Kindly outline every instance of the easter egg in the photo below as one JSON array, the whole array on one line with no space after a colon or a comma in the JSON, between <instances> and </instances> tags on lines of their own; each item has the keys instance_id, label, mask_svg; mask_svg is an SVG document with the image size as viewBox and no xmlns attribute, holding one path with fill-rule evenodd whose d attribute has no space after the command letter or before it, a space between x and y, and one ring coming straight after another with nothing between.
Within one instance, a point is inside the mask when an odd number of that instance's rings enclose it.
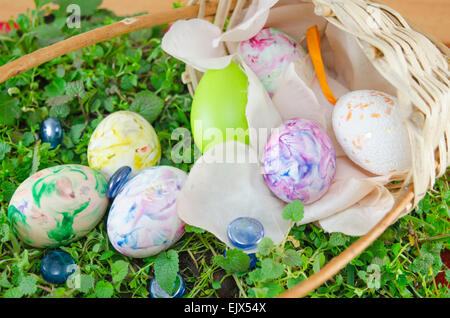
<instances>
[{"instance_id":1,"label":"easter egg","mask_svg":"<svg viewBox=\"0 0 450 318\"><path fill-rule=\"evenodd\" d=\"M101 121L94 131L89 142L87 154L89 166L94 169L99 171L108 179L120 168L124 166L129 166L132 170L131 175L135 175L138 172L154 166L158 164L161 156L161 149L158 137L154 129L147 120L137 113L128 111L119 111L111 114Z\"/></svg>"},{"instance_id":2,"label":"easter egg","mask_svg":"<svg viewBox=\"0 0 450 318\"><path fill-rule=\"evenodd\" d=\"M40 127L39 134L43 144L44 142L50 143L51 149L54 149L63 142L63 129L61 123L59 119L54 117L49 117L42 122Z\"/></svg>"},{"instance_id":3,"label":"easter egg","mask_svg":"<svg viewBox=\"0 0 450 318\"><path fill-rule=\"evenodd\" d=\"M86 166L72 164L70 165L61 165L44 169L32 175L21 184L15 192L10 202L8 210L8 216L14 232L27 244L37 247L55 247L65 245L85 235L95 227L105 213L108 203L105 193L107 184L105 178L98 172Z\"/></svg>"},{"instance_id":4,"label":"easter egg","mask_svg":"<svg viewBox=\"0 0 450 318\"><path fill-rule=\"evenodd\" d=\"M193 99L191 114L191 124L195 143L200 150L204 152L214 145L224 142L232 140L248 143L248 125L245 113L247 102L247 98L248 80L247 76L236 63L232 62L226 68L217 70L209 70L205 73L200 81Z\"/></svg>"},{"instance_id":5,"label":"easter egg","mask_svg":"<svg viewBox=\"0 0 450 318\"><path fill-rule=\"evenodd\" d=\"M112 203L107 221L107 230L110 241L116 250L124 255L137 258L150 257L168 248L178 240L184 233L184 223L178 216L176 209L176 203L177 197L187 177L185 172L177 168L166 166L158 166L142 171L127 182Z\"/></svg>"},{"instance_id":6,"label":"easter egg","mask_svg":"<svg viewBox=\"0 0 450 318\"><path fill-rule=\"evenodd\" d=\"M290 36L274 28L264 28L252 38L241 42L238 48L238 54L242 57L244 61L261 81L264 87L272 98L281 82L283 76L290 63L294 61L300 61L307 55L303 48L296 43Z\"/></svg>"},{"instance_id":7,"label":"easter egg","mask_svg":"<svg viewBox=\"0 0 450 318\"><path fill-rule=\"evenodd\" d=\"M346 154L354 163L374 174L381 175L404 173L411 167L411 155L408 135L404 121L401 116L399 107L395 98L383 92L372 90L360 90L351 92L339 98L333 110L332 123L336 138Z\"/></svg>"},{"instance_id":8,"label":"easter egg","mask_svg":"<svg viewBox=\"0 0 450 318\"><path fill-rule=\"evenodd\" d=\"M336 169L336 155L331 140L321 128L316 124L308 120L298 118L294 118L285 122L271 134L266 144L262 159L262 166L265 182L277 197L286 202L291 202L295 200L300 200L303 204L308 204L320 199L328 190L334 178Z\"/></svg>"}]
</instances>

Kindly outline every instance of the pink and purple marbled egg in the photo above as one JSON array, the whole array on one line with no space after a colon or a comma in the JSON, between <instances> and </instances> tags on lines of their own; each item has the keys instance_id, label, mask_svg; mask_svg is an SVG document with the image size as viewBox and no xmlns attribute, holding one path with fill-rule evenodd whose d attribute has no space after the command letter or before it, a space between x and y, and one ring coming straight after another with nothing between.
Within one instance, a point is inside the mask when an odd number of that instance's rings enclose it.
<instances>
[{"instance_id":1,"label":"pink and purple marbled egg","mask_svg":"<svg viewBox=\"0 0 450 318\"><path fill-rule=\"evenodd\" d=\"M290 36L274 28L264 28L256 35L251 39L241 42L238 48L238 52L244 61L255 74L259 78L271 97L274 95L281 82L283 76L290 63L294 61L302 61L307 55L303 48L296 43Z\"/></svg>"},{"instance_id":2,"label":"pink and purple marbled egg","mask_svg":"<svg viewBox=\"0 0 450 318\"><path fill-rule=\"evenodd\" d=\"M268 139L262 159L262 167L265 181L274 194L282 200L286 202L291 202L295 200L299 200L305 204L309 204L321 198L328 190L334 179L336 167L336 155L331 140L323 130L316 124L308 120L298 118L294 118L285 122L272 133Z\"/></svg>"}]
</instances>

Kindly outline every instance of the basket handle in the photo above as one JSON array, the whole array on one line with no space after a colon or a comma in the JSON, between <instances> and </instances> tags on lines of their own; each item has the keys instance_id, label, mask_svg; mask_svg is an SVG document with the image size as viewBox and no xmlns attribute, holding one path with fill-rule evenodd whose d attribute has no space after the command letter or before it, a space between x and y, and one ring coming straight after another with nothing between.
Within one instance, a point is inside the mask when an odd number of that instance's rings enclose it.
<instances>
[{"instance_id":1,"label":"basket handle","mask_svg":"<svg viewBox=\"0 0 450 318\"><path fill-rule=\"evenodd\" d=\"M208 1L202 6L198 4L170 10L133 17L80 34L46 47L42 48L8 63L0 66L0 84L12 77L18 75L53 59L71 52L102 42L110 39L114 37L130 33L140 30L172 22L182 19L196 18L200 10L204 10L204 16L210 16L216 14L218 3ZM235 3L232 6L234 9Z\"/></svg>"},{"instance_id":2,"label":"basket handle","mask_svg":"<svg viewBox=\"0 0 450 318\"><path fill-rule=\"evenodd\" d=\"M329 262L318 272L309 277L309 278L293 287L279 296L279 298L298 298L306 296L310 292L319 287L339 272L346 265L360 254L368 247L391 225L398 219L414 198L413 185L410 185L404 192L400 199L389 213L369 232L355 242L339 255L334 258Z\"/></svg>"}]
</instances>

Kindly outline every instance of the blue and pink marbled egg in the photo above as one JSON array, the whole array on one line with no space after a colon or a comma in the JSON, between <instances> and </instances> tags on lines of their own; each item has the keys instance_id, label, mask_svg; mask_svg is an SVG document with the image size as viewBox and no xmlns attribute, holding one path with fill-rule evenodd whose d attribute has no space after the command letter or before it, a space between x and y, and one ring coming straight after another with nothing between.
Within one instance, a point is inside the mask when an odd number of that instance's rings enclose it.
<instances>
[{"instance_id":1,"label":"blue and pink marbled egg","mask_svg":"<svg viewBox=\"0 0 450 318\"><path fill-rule=\"evenodd\" d=\"M274 194L282 200L286 202L291 202L295 200L299 200L305 204L309 204L321 198L328 190L334 179L336 168L336 155L331 141L327 134L316 124L306 119L295 118L285 122L272 133L268 139L262 159L262 167L265 181Z\"/></svg>"},{"instance_id":2,"label":"blue and pink marbled egg","mask_svg":"<svg viewBox=\"0 0 450 318\"><path fill-rule=\"evenodd\" d=\"M177 168L166 166L158 166L144 170L128 181L113 201L107 220L107 231L110 240L115 249L123 255L139 258L152 256L168 248L182 237L184 233L185 224L178 216L176 209L176 203L177 197L187 177L185 172Z\"/></svg>"},{"instance_id":3,"label":"blue and pink marbled egg","mask_svg":"<svg viewBox=\"0 0 450 318\"><path fill-rule=\"evenodd\" d=\"M238 48L238 52L244 61L260 80L272 98L281 83L282 78L289 64L294 61L302 61L307 57L307 53L287 34L274 28L264 28L256 35L251 39L241 42Z\"/></svg>"}]
</instances>

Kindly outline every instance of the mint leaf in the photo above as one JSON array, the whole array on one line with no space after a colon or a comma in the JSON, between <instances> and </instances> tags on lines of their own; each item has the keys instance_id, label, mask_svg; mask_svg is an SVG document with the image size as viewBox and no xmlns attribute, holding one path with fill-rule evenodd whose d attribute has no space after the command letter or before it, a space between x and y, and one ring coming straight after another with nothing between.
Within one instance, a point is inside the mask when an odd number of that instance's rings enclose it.
<instances>
[{"instance_id":1,"label":"mint leaf","mask_svg":"<svg viewBox=\"0 0 450 318\"><path fill-rule=\"evenodd\" d=\"M0 160L3 160L6 154L10 152L11 150L11 145L10 147L7 143L3 142L0 142Z\"/></svg>"},{"instance_id":2,"label":"mint leaf","mask_svg":"<svg viewBox=\"0 0 450 318\"><path fill-rule=\"evenodd\" d=\"M248 255L239 249L230 249L226 251L226 257L217 254L214 258L215 262L221 267L228 273L241 273L246 272L250 264L250 259Z\"/></svg>"},{"instance_id":3,"label":"mint leaf","mask_svg":"<svg viewBox=\"0 0 450 318\"><path fill-rule=\"evenodd\" d=\"M36 284L37 282L36 278L32 276L26 276L22 278L18 287L24 295L31 295L36 292L37 288Z\"/></svg>"},{"instance_id":4,"label":"mint leaf","mask_svg":"<svg viewBox=\"0 0 450 318\"><path fill-rule=\"evenodd\" d=\"M119 260L117 261L111 265L111 273L113 281L114 282L119 282L123 280L127 275L128 273L128 269L129 263L122 260Z\"/></svg>"},{"instance_id":5,"label":"mint leaf","mask_svg":"<svg viewBox=\"0 0 450 318\"><path fill-rule=\"evenodd\" d=\"M12 98L7 95L3 94L0 94L0 126L7 125L13 125L18 118L20 117L21 111L19 107L19 99L17 98Z\"/></svg>"},{"instance_id":6,"label":"mint leaf","mask_svg":"<svg viewBox=\"0 0 450 318\"><path fill-rule=\"evenodd\" d=\"M6 298L21 298L23 295L23 293L19 287L15 287L10 289L9 289L5 292L3 297Z\"/></svg>"},{"instance_id":7,"label":"mint leaf","mask_svg":"<svg viewBox=\"0 0 450 318\"><path fill-rule=\"evenodd\" d=\"M267 298L275 298L279 295L285 291L284 287L279 284L280 283L274 282L268 282L263 284L263 288L267 288L265 296Z\"/></svg>"},{"instance_id":8,"label":"mint leaf","mask_svg":"<svg viewBox=\"0 0 450 318\"><path fill-rule=\"evenodd\" d=\"M282 217L286 220L291 220L294 222L298 222L302 220L304 215L304 207L301 201L297 200L296 200L286 205L282 213Z\"/></svg>"},{"instance_id":9,"label":"mint leaf","mask_svg":"<svg viewBox=\"0 0 450 318\"><path fill-rule=\"evenodd\" d=\"M50 113L51 116L56 117L63 119L67 117L70 113L70 107L66 104L61 104L63 105L58 105L54 107L51 108Z\"/></svg>"},{"instance_id":10,"label":"mint leaf","mask_svg":"<svg viewBox=\"0 0 450 318\"><path fill-rule=\"evenodd\" d=\"M259 253L263 256L268 256L273 249L274 248L274 244L272 240L273 239L267 238L269 237L265 237L259 242L258 247L258 249Z\"/></svg>"},{"instance_id":11,"label":"mint leaf","mask_svg":"<svg viewBox=\"0 0 450 318\"><path fill-rule=\"evenodd\" d=\"M191 233L196 233L200 234L205 233L205 230L194 226L188 225L186 223L185 227L185 231L188 233L193 232Z\"/></svg>"},{"instance_id":12,"label":"mint leaf","mask_svg":"<svg viewBox=\"0 0 450 318\"><path fill-rule=\"evenodd\" d=\"M163 109L164 104L163 100L154 93L149 91L142 91L136 95L129 109L131 111L138 113L146 119L151 124L160 114Z\"/></svg>"},{"instance_id":13,"label":"mint leaf","mask_svg":"<svg viewBox=\"0 0 450 318\"><path fill-rule=\"evenodd\" d=\"M0 287L8 288L12 287L12 286L8 280L7 278L7 274L6 270L4 271L3 271L1 276L0 283ZM3 223L2 225L4 225Z\"/></svg>"},{"instance_id":14,"label":"mint leaf","mask_svg":"<svg viewBox=\"0 0 450 318\"><path fill-rule=\"evenodd\" d=\"M1 184L1 188L3 195L3 199L9 202L15 191L17 187L12 183L8 181L6 181Z\"/></svg>"},{"instance_id":15,"label":"mint leaf","mask_svg":"<svg viewBox=\"0 0 450 318\"><path fill-rule=\"evenodd\" d=\"M94 286L95 281L93 277L89 275L83 274L81 274L80 277L80 288L79 288L82 293L88 293L92 288L93 290Z\"/></svg>"},{"instance_id":16,"label":"mint leaf","mask_svg":"<svg viewBox=\"0 0 450 318\"><path fill-rule=\"evenodd\" d=\"M74 98L66 95L59 95L57 96L51 97L46 100L46 104L52 107L55 106L63 105L69 103Z\"/></svg>"},{"instance_id":17,"label":"mint leaf","mask_svg":"<svg viewBox=\"0 0 450 318\"><path fill-rule=\"evenodd\" d=\"M25 132L22 138L22 143L23 141L24 146L28 147L29 146L35 141L35 137L34 137L33 133L28 131L29 132Z\"/></svg>"},{"instance_id":18,"label":"mint leaf","mask_svg":"<svg viewBox=\"0 0 450 318\"><path fill-rule=\"evenodd\" d=\"M55 78L51 83L46 86L44 90L44 94L49 98L64 95L66 82L61 78Z\"/></svg>"},{"instance_id":19,"label":"mint leaf","mask_svg":"<svg viewBox=\"0 0 450 318\"><path fill-rule=\"evenodd\" d=\"M74 143L74 144L78 144L80 141L81 136L86 126L83 122L82 124L77 124L72 126L69 133L71 138Z\"/></svg>"},{"instance_id":20,"label":"mint leaf","mask_svg":"<svg viewBox=\"0 0 450 318\"><path fill-rule=\"evenodd\" d=\"M301 265L302 263L302 259L300 253L292 249L287 249L289 250L286 250L282 258L282 262L287 265L291 267L296 267Z\"/></svg>"},{"instance_id":21,"label":"mint leaf","mask_svg":"<svg viewBox=\"0 0 450 318\"><path fill-rule=\"evenodd\" d=\"M329 239L329 245L332 247L344 246L349 240L350 238L341 233L337 232L333 233L332 233Z\"/></svg>"},{"instance_id":22,"label":"mint leaf","mask_svg":"<svg viewBox=\"0 0 450 318\"><path fill-rule=\"evenodd\" d=\"M103 280L97 283L95 289L95 293L96 297L101 298L111 298L114 292L114 289L111 283Z\"/></svg>"},{"instance_id":23,"label":"mint leaf","mask_svg":"<svg viewBox=\"0 0 450 318\"><path fill-rule=\"evenodd\" d=\"M70 97L79 97L82 99L86 98L87 96L87 94L84 88L84 85L82 81L75 81L73 82L67 83L66 88L66 94Z\"/></svg>"},{"instance_id":24,"label":"mint leaf","mask_svg":"<svg viewBox=\"0 0 450 318\"><path fill-rule=\"evenodd\" d=\"M284 272L284 266L278 263L275 260L268 258L261 260L261 268L262 276L264 280L273 280L278 278L281 277Z\"/></svg>"},{"instance_id":25,"label":"mint leaf","mask_svg":"<svg viewBox=\"0 0 450 318\"><path fill-rule=\"evenodd\" d=\"M167 292L167 293L172 294L179 269L179 261L177 252L174 250L170 250L166 252L162 252L156 257L154 265L155 276L157 281L161 288Z\"/></svg>"}]
</instances>

